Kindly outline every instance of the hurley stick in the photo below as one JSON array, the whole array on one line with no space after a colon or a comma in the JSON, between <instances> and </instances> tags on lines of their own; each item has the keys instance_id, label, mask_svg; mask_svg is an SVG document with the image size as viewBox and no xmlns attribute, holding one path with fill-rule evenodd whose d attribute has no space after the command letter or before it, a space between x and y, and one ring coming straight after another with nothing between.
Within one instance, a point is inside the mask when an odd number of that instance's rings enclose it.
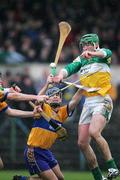
<instances>
[{"instance_id":1,"label":"hurley stick","mask_svg":"<svg viewBox=\"0 0 120 180\"><path fill-rule=\"evenodd\" d=\"M59 23L59 29L60 35L59 42L56 54L54 63L52 63L50 64L51 70L52 75L55 76L56 74L56 66L58 62L61 52L62 48L67 37L71 30L71 26L66 22L63 21Z\"/></svg>"}]
</instances>

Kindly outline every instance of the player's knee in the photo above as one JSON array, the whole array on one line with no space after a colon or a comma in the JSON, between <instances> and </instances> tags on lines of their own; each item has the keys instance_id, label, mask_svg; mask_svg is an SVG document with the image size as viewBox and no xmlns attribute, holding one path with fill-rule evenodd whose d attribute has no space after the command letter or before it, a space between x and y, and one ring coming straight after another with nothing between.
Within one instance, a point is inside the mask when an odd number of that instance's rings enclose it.
<instances>
[{"instance_id":1,"label":"player's knee","mask_svg":"<svg viewBox=\"0 0 120 180\"><path fill-rule=\"evenodd\" d=\"M92 138L96 140L97 139L101 136L100 133L99 131L98 133L98 131L94 129L95 130L90 130L89 133Z\"/></svg>"}]
</instances>

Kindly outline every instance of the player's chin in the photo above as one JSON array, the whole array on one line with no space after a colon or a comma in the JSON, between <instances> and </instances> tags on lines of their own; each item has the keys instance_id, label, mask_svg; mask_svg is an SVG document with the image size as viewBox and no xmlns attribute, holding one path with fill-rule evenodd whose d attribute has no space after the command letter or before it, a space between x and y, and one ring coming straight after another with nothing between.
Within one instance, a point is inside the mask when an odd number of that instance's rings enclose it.
<instances>
[{"instance_id":1,"label":"player's chin","mask_svg":"<svg viewBox=\"0 0 120 180\"><path fill-rule=\"evenodd\" d=\"M55 100L53 101L51 102L53 103L61 103L59 101Z\"/></svg>"}]
</instances>

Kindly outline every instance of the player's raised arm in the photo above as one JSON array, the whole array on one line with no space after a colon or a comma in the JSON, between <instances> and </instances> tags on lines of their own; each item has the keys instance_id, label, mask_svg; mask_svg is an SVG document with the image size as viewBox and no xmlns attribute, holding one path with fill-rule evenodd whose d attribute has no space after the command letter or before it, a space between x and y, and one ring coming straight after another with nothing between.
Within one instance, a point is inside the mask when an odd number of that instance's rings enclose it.
<instances>
[{"instance_id":1,"label":"player's raised arm","mask_svg":"<svg viewBox=\"0 0 120 180\"><path fill-rule=\"evenodd\" d=\"M39 95L44 95L45 94L47 89L48 89L50 83L51 85L53 82L53 76L50 74L47 78L47 80L45 84L41 90L39 91L38 95L41 96Z\"/></svg>"},{"instance_id":2,"label":"player's raised arm","mask_svg":"<svg viewBox=\"0 0 120 180\"><path fill-rule=\"evenodd\" d=\"M111 57L112 53L109 49L100 49L96 51L87 51L89 50L84 51L81 55L82 58L86 58L89 59L93 57L105 58L108 57L108 58Z\"/></svg>"},{"instance_id":3,"label":"player's raised arm","mask_svg":"<svg viewBox=\"0 0 120 180\"><path fill-rule=\"evenodd\" d=\"M107 60L108 57L109 59L112 55L112 54L111 50L104 48L100 48L99 45L99 38L97 34L87 34L83 36L82 36L80 40L80 46L82 50L82 55L81 53L80 57L83 58L83 60L86 59L91 60L91 58L96 57L100 58L101 59L105 58Z\"/></svg>"},{"instance_id":4,"label":"player's raised arm","mask_svg":"<svg viewBox=\"0 0 120 180\"><path fill-rule=\"evenodd\" d=\"M66 66L62 69L60 71L58 75L53 78L53 81L57 83L70 76L75 73L76 73L80 70L81 66L81 60L79 56L74 60L74 61Z\"/></svg>"}]
</instances>

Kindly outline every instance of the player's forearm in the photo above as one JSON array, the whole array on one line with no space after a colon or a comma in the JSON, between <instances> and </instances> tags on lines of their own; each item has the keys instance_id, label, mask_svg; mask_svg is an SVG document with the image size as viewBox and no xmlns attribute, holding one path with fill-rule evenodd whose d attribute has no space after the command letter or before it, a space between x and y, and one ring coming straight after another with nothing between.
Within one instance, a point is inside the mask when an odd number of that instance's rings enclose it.
<instances>
[{"instance_id":1,"label":"player's forearm","mask_svg":"<svg viewBox=\"0 0 120 180\"><path fill-rule=\"evenodd\" d=\"M97 51L91 52L91 55L94 57L98 57L103 58L107 56L106 52L102 50Z\"/></svg>"},{"instance_id":2,"label":"player's forearm","mask_svg":"<svg viewBox=\"0 0 120 180\"><path fill-rule=\"evenodd\" d=\"M24 101L37 100L38 99L36 95L32 95L19 93L10 93L7 95L7 99L12 100L20 101Z\"/></svg>"},{"instance_id":3,"label":"player's forearm","mask_svg":"<svg viewBox=\"0 0 120 180\"><path fill-rule=\"evenodd\" d=\"M69 107L70 111L74 110L74 109L79 102L82 96L82 94L83 90L78 90L73 97L69 104Z\"/></svg>"},{"instance_id":4,"label":"player's forearm","mask_svg":"<svg viewBox=\"0 0 120 180\"><path fill-rule=\"evenodd\" d=\"M46 83L43 88L39 91L38 95L45 95L46 92L49 86L49 83Z\"/></svg>"},{"instance_id":5,"label":"player's forearm","mask_svg":"<svg viewBox=\"0 0 120 180\"><path fill-rule=\"evenodd\" d=\"M18 117L25 118L30 117L34 117L34 113L31 111L25 111L14 109L8 108L8 110L6 110L6 114L13 117Z\"/></svg>"}]
</instances>

